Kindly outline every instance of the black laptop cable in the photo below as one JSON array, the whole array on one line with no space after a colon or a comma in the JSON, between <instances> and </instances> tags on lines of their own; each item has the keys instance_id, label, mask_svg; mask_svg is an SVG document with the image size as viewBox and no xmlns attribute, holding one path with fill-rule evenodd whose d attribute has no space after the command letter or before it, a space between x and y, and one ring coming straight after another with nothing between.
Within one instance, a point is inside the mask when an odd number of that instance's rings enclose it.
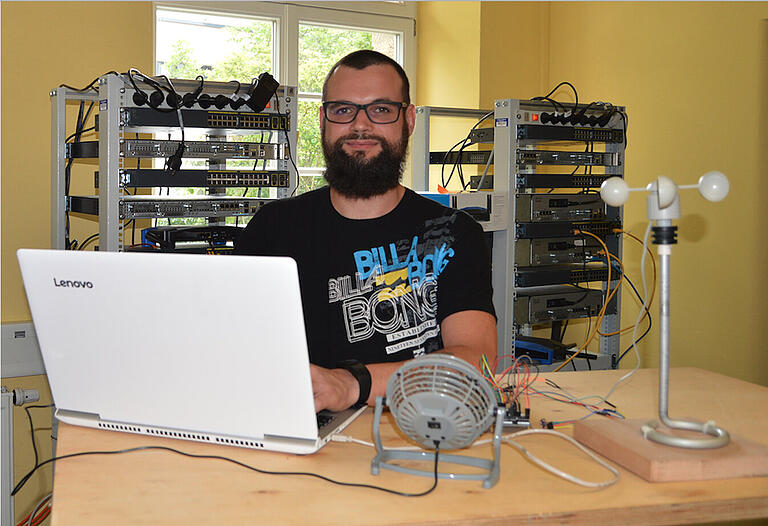
<instances>
[{"instance_id":1,"label":"black laptop cable","mask_svg":"<svg viewBox=\"0 0 768 526\"><path fill-rule=\"evenodd\" d=\"M81 456L100 455L113 455L140 451L157 450L175 453L189 458L218 460L225 461L255 472L268 475L284 475L313 477L336 485L376 490L399 496L410 497L418 497L427 495L436 489L438 480L438 468L439 446L435 449L434 477L432 486L423 492L417 493L409 493L364 483L354 483L335 480L320 474L310 472L292 471L285 472L260 469L231 458L217 455L202 455L189 453L165 446L140 446L132 448L118 450L78 452L51 458L42 462L37 463L37 455L35 451L36 459L34 468L21 479L11 492L11 496L15 496L18 491L23 487L36 470L52 462Z\"/></svg>"}]
</instances>

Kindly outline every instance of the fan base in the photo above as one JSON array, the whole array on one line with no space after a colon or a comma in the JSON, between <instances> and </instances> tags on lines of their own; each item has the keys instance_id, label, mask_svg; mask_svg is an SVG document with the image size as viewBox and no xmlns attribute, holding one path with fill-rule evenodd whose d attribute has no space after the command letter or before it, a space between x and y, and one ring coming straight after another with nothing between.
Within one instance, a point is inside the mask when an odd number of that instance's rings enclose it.
<instances>
[{"instance_id":1,"label":"fan base","mask_svg":"<svg viewBox=\"0 0 768 526\"><path fill-rule=\"evenodd\" d=\"M465 465L481 469L483 473L452 473L437 471L437 477L442 479L463 480L479 480L483 482L483 488L490 489L498 482L500 466L499 466L501 437L503 426L504 408L496 408L496 422L494 430L493 451L493 459L488 459L441 453L438 456L438 463L449 463ZM407 467L392 463L393 460L410 460L430 462L434 464L436 453L425 451L409 451L385 449L382 445L380 435L380 422L384 404L382 397L377 397L373 428L374 440L376 447L377 453L372 462L371 473L377 476L382 468L408 474L432 478L435 477L435 469L422 469Z\"/></svg>"}]
</instances>

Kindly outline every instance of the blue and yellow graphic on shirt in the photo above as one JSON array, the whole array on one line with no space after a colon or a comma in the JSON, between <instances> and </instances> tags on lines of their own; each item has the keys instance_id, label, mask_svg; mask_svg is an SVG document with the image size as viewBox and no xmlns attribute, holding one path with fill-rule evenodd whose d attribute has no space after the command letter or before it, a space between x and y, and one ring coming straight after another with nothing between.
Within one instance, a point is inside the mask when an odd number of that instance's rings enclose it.
<instances>
[{"instance_id":1,"label":"blue and yellow graphic on shirt","mask_svg":"<svg viewBox=\"0 0 768 526\"><path fill-rule=\"evenodd\" d=\"M454 254L450 238L420 240L419 236L414 236L410 241L404 240L353 252L356 275L329 279L329 304L340 303L349 343L367 340L377 333L385 335L388 344L385 349L388 354L407 350L415 357L432 350L439 342L440 328L436 321L437 309L437 278L446 268ZM430 349L424 345L431 340Z\"/></svg>"}]
</instances>

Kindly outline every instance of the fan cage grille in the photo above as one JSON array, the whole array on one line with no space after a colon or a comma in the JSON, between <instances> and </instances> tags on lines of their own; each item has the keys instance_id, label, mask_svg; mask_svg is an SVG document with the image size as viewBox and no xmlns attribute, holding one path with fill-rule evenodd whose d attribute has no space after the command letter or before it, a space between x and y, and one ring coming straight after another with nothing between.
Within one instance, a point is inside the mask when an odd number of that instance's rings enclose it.
<instances>
[{"instance_id":1,"label":"fan cage grille","mask_svg":"<svg viewBox=\"0 0 768 526\"><path fill-rule=\"evenodd\" d=\"M386 390L387 402L400 429L413 440L427 447L434 448L434 439L440 439L441 449L454 449L468 446L490 426L494 414L495 396L485 379L465 361L450 355L431 355L412 360L399 369L390 379ZM444 422L449 437L439 433L426 435L423 421L430 419Z\"/></svg>"}]
</instances>

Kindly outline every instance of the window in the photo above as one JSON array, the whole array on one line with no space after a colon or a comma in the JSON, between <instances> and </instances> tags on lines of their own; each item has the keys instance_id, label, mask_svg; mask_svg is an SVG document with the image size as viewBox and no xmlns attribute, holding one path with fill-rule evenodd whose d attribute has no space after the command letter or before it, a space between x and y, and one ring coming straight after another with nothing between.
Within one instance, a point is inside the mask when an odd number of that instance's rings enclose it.
<instances>
[{"instance_id":1,"label":"window","mask_svg":"<svg viewBox=\"0 0 768 526\"><path fill-rule=\"evenodd\" d=\"M400 49L397 33L381 32L357 28L342 28L325 25L299 23L298 61L299 119L298 125L299 135L298 143L299 164L303 169L298 192L306 191L324 185L322 170L325 166L322 153L320 131L317 123L322 94L322 85L326 75L335 62L350 52L359 49L375 49L397 60Z\"/></svg>"},{"instance_id":2,"label":"window","mask_svg":"<svg viewBox=\"0 0 768 526\"><path fill-rule=\"evenodd\" d=\"M399 62L407 72L413 73L415 58L415 5L401 2L327 2L308 5L261 2L222 3L222 8L213 3L177 2L161 3L156 8L156 73L178 78L194 78L199 74L210 80L248 82L263 71L268 71L283 84L298 86L299 93L297 126L298 142L294 156L300 171L299 193L323 185L322 172L324 167L318 122L318 111L323 81L332 64L347 53L356 49L374 49L390 56ZM247 195L257 195L257 189L250 189ZM233 196L242 189L229 189Z\"/></svg>"},{"instance_id":3,"label":"window","mask_svg":"<svg viewBox=\"0 0 768 526\"><path fill-rule=\"evenodd\" d=\"M273 71L275 63L275 53L274 40L276 20L272 19L224 16L207 13L157 8L156 13L156 75L164 74L172 78L194 78L199 74L210 80L227 81L233 79L248 80L263 71Z\"/></svg>"}]
</instances>

